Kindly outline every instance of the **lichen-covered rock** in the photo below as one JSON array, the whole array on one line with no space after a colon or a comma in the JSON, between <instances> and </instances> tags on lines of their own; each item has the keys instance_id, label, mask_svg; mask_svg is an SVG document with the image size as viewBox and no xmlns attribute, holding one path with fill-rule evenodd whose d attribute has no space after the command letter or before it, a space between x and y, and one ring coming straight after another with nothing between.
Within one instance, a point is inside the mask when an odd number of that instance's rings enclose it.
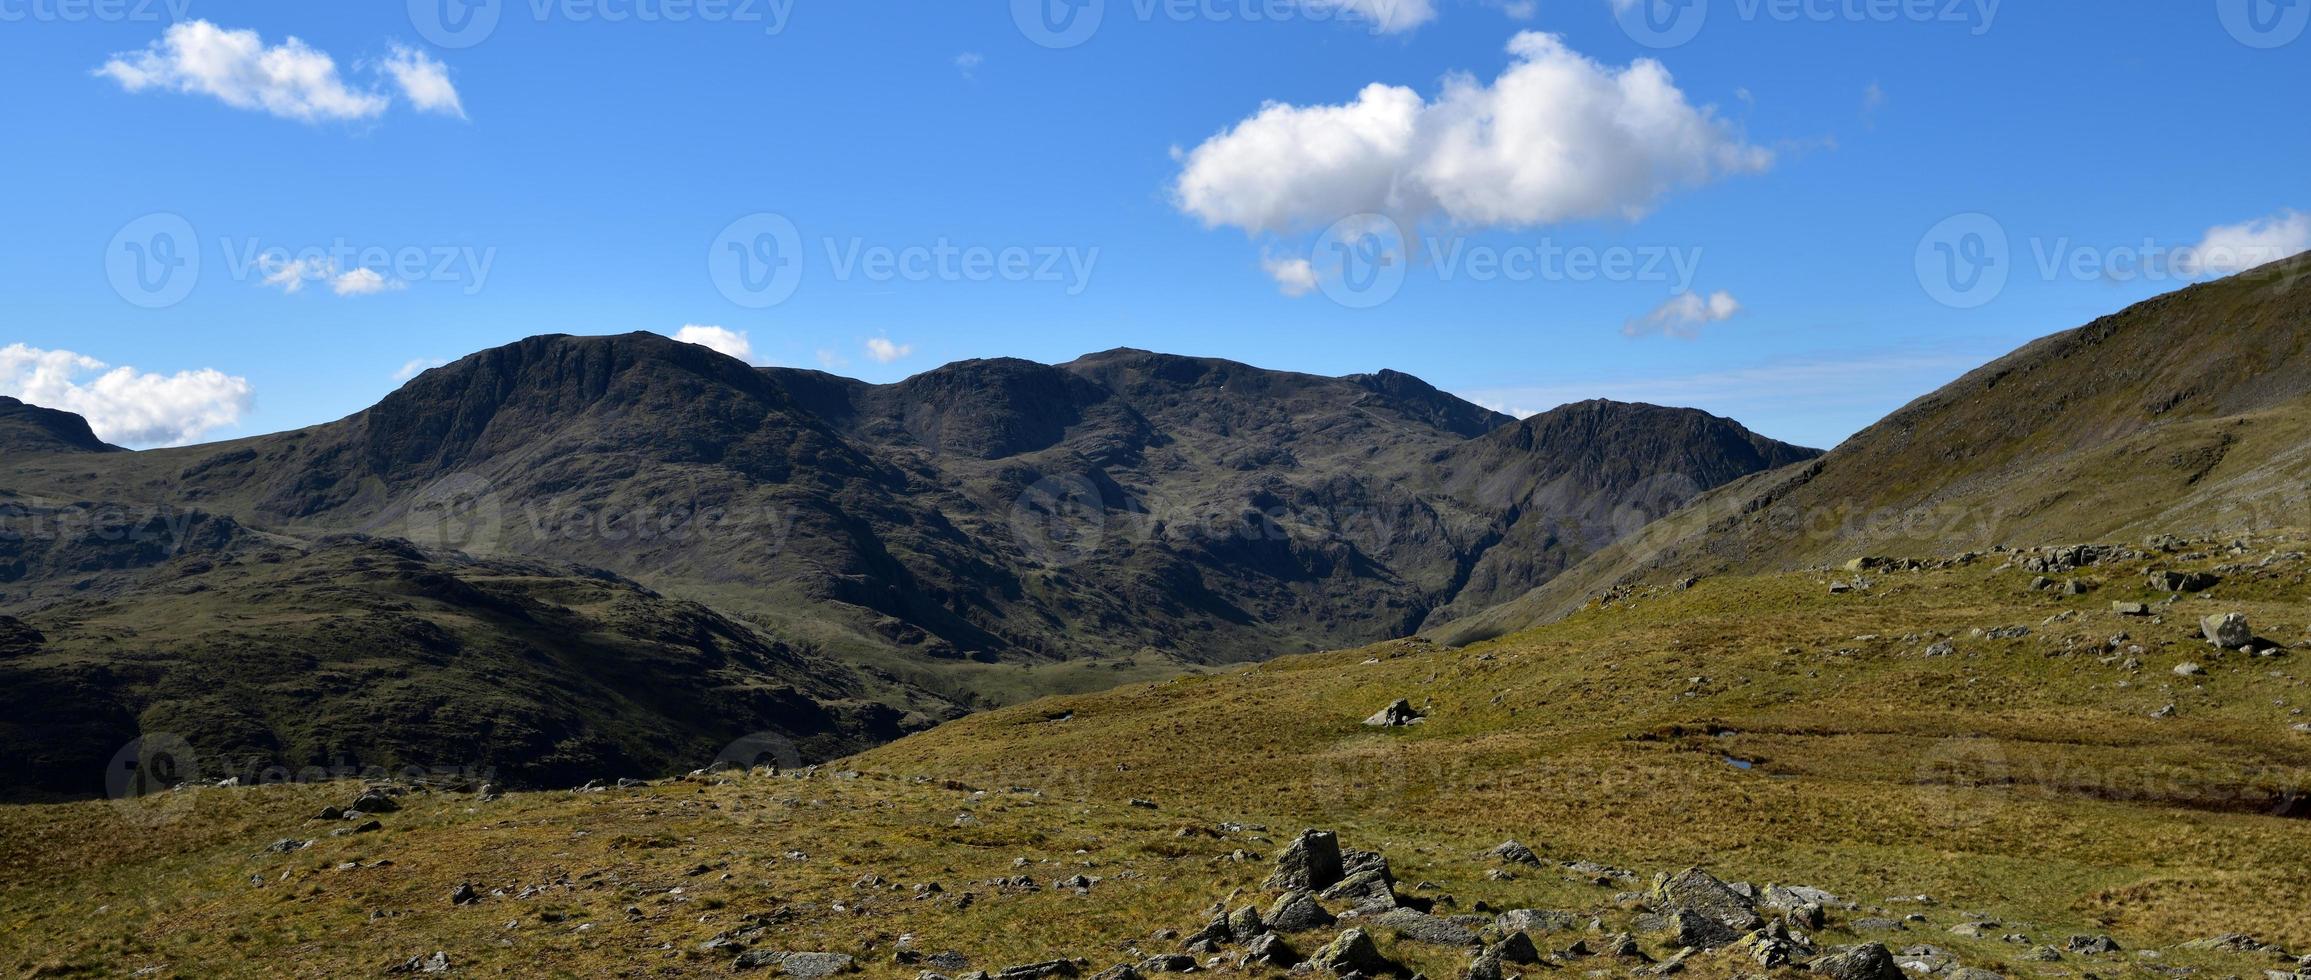
<instances>
[{"instance_id":1,"label":"lichen-covered rock","mask_svg":"<svg viewBox=\"0 0 2311 980\"><path fill-rule=\"evenodd\" d=\"M1315 891L1324 889L1338 883L1343 877L1342 858L1336 834L1330 831L1308 830L1292 842L1277 859L1277 870L1265 881L1264 888L1275 891L1304 890Z\"/></svg>"}]
</instances>

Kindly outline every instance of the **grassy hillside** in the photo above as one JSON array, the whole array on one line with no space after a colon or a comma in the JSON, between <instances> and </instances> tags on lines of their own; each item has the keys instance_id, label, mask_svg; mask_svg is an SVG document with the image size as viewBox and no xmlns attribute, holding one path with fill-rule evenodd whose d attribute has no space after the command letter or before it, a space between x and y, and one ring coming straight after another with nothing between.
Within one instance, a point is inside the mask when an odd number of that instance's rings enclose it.
<instances>
[{"instance_id":1,"label":"grassy hillside","mask_svg":"<svg viewBox=\"0 0 2311 980\"><path fill-rule=\"evenodd\" d=\"M1546 951L1631 930L1654 958L1672 953L1629 899L1651 874L1702 864L1728 880L1823 887L1857 906L1831 909L1819 943L1934 944L1957 962L2006 975L2117 975L2144 965L2240 976L2284 965L2277 954L2185 946L2229 932L2311 949L2311 847L2299 791L2311 782L2300 650L2311 629L2311 567L2293 541L2128 550L2076 569L2068 553L1989 554L1932 568L1708 579L1689 589L1640 590L1555 625L1459 650L1411 640L989 712L907 738L807 777L732 774L583 794L412 793L369 834L309 818L353 795L354 785L187 791L134 800L0 810L0 968L27 974L240 975L290 961L314 975L369 974L440 949L460 972L494 975L726 973L742 948L849 953L869 976L962 971L900 956L955 951L976 970L1082 956L1085 973L1175 949L1221 904L1258 903L1273 858L1302 827L1320 826L1391 860L1402 894L1448 915L1533 907L1600 921L1533 938ZM2201 615L2237 611L2281 651L2269 658L2216 650L2197 638ZM1457 976L1468 954L1373 928L1385 953L1431 976ZM2222 581L2203 593L2153 592L2151 570L2213 571ZM2032 950L2107 932L2122 949L2035 961ZM1427 714L1411 728L1369 729L1361 720L1400 697ZM1724 951L1687 960L1689 976L1757 971ZM1510 837L1531 846L1542 863L1505 867L1485 852ZM1566 968L1631 973L1633 960L1567 959ZM1950 931L1981 916L1998 922L1979 939ZM1056 884L1078 873L1100 879L1084 894ZM2153 616L2120 616L2120 601L2153 604ZM315 842L286 854L265 849L282 838ZM1287 937L1305 953L1329 931ZM461 882L476 887L476 903L451 902Z\"/></svg>"},{"instance_id":2,"label":"grassy hillside","mask_svg":"<svg viewBox=\"0 0 2311 980\"><path fill-rule=\"evenodd\" d=\"M1692 575L1784 571L1871 554L1921 556L2001 544L2302 527L2311 518L2311 289L2311 253L2215 282L2191 286L2028 345L1891 414L1822 458L1728 484L1515 601L1430 632L1440 642L1465 643L1548 621L1619 585L1676 581Z\"/></svg>"}]
</instances>

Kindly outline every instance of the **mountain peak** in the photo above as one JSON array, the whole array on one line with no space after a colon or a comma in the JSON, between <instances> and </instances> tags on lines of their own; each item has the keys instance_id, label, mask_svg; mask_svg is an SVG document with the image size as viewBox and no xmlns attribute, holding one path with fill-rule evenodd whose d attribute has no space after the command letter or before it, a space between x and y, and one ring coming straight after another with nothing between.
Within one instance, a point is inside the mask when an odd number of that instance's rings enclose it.
<instances>
[{"instance_id":1,"label":"mountain peak","mask_svg":"<svg viewBox=\"0 0 2311 980\"><path fill-rule=\"evenodd\" d=\"M49 453L108 453L125 451L98 438L85 418L77 414L33 405L10 396L0 396L0 455L27 455Z\"/></svg>"}]
</instances>

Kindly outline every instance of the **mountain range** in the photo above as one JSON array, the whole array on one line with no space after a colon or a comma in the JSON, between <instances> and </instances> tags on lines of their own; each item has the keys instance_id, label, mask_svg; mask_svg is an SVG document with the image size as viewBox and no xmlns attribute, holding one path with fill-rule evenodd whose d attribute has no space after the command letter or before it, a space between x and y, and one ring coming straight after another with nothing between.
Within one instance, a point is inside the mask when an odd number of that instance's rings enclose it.
<instances>
[{"instance_id":1,"label":"mountain range","mask_svg":"<svg viewBox=\"0 0 2311 980\"><path fill-rule=\"evenodd\" d=\"M34 753L17 783L66 794L87 781L86 759L147 732L168 731L237 758L283 765L428 761L484 732L519 731L479 762L518 781L556 781L587 771L665 771L709 758L716 738L769 730L823 759L977 707L1301 652L1373 642L1456 621L1526 592L1712 487L1816 456L1699 411L1588 401L1519 422L1392 371L1334 379L1134 350L1107 351L1057 366L1008 359L959 362L887 386L740 361L652 334L534 337L426 372L370 409L328 425L206 446L124 453L96 441L78 417L11 404L0 420L12 448L0 480L0 515L21 530L0 541L0 611L44 638L0 659L26 720L77 710L79 726L18 722L19 737L72 746ZM432 698L401 697L385 677L434 685ZM673 653L698 636L720 636L693 662Z\"/></svg>"}]
</instances>

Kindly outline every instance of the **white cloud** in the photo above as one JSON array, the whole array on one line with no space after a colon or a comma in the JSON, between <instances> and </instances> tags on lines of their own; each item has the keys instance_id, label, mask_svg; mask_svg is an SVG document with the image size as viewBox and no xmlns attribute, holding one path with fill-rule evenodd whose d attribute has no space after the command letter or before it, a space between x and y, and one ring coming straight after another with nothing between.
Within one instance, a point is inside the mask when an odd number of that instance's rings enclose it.
<instances>
[{"instance_id":1,"label":"white cloud","mask_svg":"<svg viewBox=\"0 0 2311 980\"><path fill-rule=\"evenodd\" d=\"M976 69L984 64L984 57L976 52L966 52L956 56L953 63L967 79L972 77Z\"/></svg>"},{"instance_id":2,"label":"white cloud","mask_svg":"<svg viewBox=\"0 0 2311 980\"><path fill-rule=\"evenodd\" d=\"M94 358L64 350L46 350L15 344L0 349L0 392L40 406L76 413L86 417L96 434L106 441L138 448L191 444L209 431L236 424L253 403L250 382L209 368L168 375L141 372L129 367L114 368Z\"/></svg>"},{"instance_id":3,"label":"white cloud","mask_svg":"<svg viewBox=\"0 0 2311 980\"><path fill-rule=\"evenodd\" d=\"M396 43L392 45L391 54L381 66L414 107L420 111L449 115L462 119L467 118L459 94L450 80L447 66L422 51Z\"/></svg>"},{"instance_id":4,"label":"white cloud","mask_svg":"<svg viewBox=\"0 0 2311 980\"><path fill-rule=\"evenodd\" d=\"M884 337L868 338L864 343L868 357L879 363L888 364L909 356L914 352L913 345L897 344Z\"/></svg>"},{"instance_id":5,"label":"white cloud","mask_svg":"<svg viewBox=\"0 0 2311 980\"><path fill-rule=\"evenodd\" d=\"M340 272L332 261L318 257L283 259L277 256L267 260L261 269L261 286L276 287L289 294L300 293L307 282L327 282L334 294L341 297L363 296L408 288L406 282L387 277L371 269L357 268Z\"/></svg>"},{"instance_id":6,"label":"white cloud","mask_svg":"<svg viewBox=\"0 0 2311 980\"><path fill-rule=\"evenodd\" d=\"M2234 225L2211 227L2199 243L2177 252L2173 262L2177 274L2188 277L2230 275L2311 251L2311 214L2284 209L2275 215Z\"/></svg>"},{"instance_id":7,"label":"white cloud","mask_svg":"<svg viewBox=\"0 0 2311 980\"><path fill-rule=\"evenodd\" d=\"M1307 295L1319 286L1317 274L1310 260L1303 258L1271 258L1262 259L1263 269L1276 281L1283 295L1296 298Z\"/></svg>"},{"instance_id":8,"label":"white cloud","mask_svg":"<svg viewBox=\"0 0 2311 980\"><path fill-rule=\"evenodd\" d=\"M1730 319L1742 310L1738 302L1729 292L1719 291L1705 297L1698 293L1688 292L1677 294L1645 316L1627 321L1623 329L1624 336L1635 337L1657 335L1689 339L1697 337L1702 326Z\"/></svg>"},{"instance_id":9,"label":"white cloud","mask_svg":"<svg viewBox=\"0 0 2311 980\"><path fill-rule=\"evenodd\" d=\"M113 79L131 92L159 89L211 96L237 108L264 111L280 117L308 122L367 119L383 113L390 101L384 96L347 87L331 57L294 37L269 48L255 31L222 29L204 19L172 24L161 39L142 51L119 53L94 72Z\"/></svg>"},{"instance_id":10,"label":"white cloud","mask_svg":"<svg viewBox=\"0 0 2311 980\"><path fill-rule=\"evenodd\" d=\"M753 355L750 339L747 332L730 330L720 326L694 325L685 325L673 335L673 339L685 343L706 347L733 358L752 363Z\"/></svg>"},{"instance_id":11,"label":"white cloud","mask_svg":"<svg viewBox=\"0 0 2311 980\"><path fill-rule=\"evenodd\" d=\"M446 365L447 361L431 358L418 358L407 361L392 377L395 382L407 382L425 371Z\"/></svg>"},{"instance_id":12,"label":"white cloud","mask_svg":"<svg viewBox=\"0 0 2311 980\"><path fill-rule=\"evenodd\" d=\"M1373 84L1346 105L1302 106L1274 103L1187 153L1173 189L1177 206L1211 225L1274 233L1323 225L1357 213L1376 212L1415 220L1435 213L1463 225L1525 227L1599 217L1641 218L1673 190L1728 175L1764 171L1773 163L1772 151L1749 144L1711 109L1692 105L1659 62L1643 58L1618 71L1573 52L1556 35L1525 31L1510 41L1513 64L1489 84L1464 74L1449 75L1434 102L1405 87Z\"/></svg>"},{"instance_id":13,"label":"white cloud","mask_svg":"<svg viewBox=\"0 0 2311 980\"><path fill-rule=\"evenodd\" d=\"M1873 80L1863 93L1862 113L1865 119L1872 119L1878 111L1886 104L1887 96L1881 84Z\"/></svg>"},{"instance_id":14,"label":"white cloud","mask_svg":"<svg viewBox=\"0 0 2311 980\"><path fill-rule=\"evenodd\" d=\"M1345 13L1371 23L1377 33L1401 33L1414 30L1435 19L1436 13L1432 0L1300 0L1301 4L1316 11Z\"/></svg>"},{"instance_id":15,"label":"white cloud","mask_svg":"<svg viewBox=\"0 0 2311 980\"><path fill-rule=\"evenodd\" d=\"M816 357L822 367L828 370L834 370L848 365L849 361L833 348L821 348L816 351Z\"/></svg>"},{"instance_id":16,"label":"white cloud","mask_svg":"<svg viewBox=\"0 0 2311 980\"><path fill-rule=\"evenodd\" d=\"M1509 18L1522 21L1531 19L1537 14L1537 3L1533 0L1510 0L1502 4L1503 11Z\"/></svg>"}]
</instances>

